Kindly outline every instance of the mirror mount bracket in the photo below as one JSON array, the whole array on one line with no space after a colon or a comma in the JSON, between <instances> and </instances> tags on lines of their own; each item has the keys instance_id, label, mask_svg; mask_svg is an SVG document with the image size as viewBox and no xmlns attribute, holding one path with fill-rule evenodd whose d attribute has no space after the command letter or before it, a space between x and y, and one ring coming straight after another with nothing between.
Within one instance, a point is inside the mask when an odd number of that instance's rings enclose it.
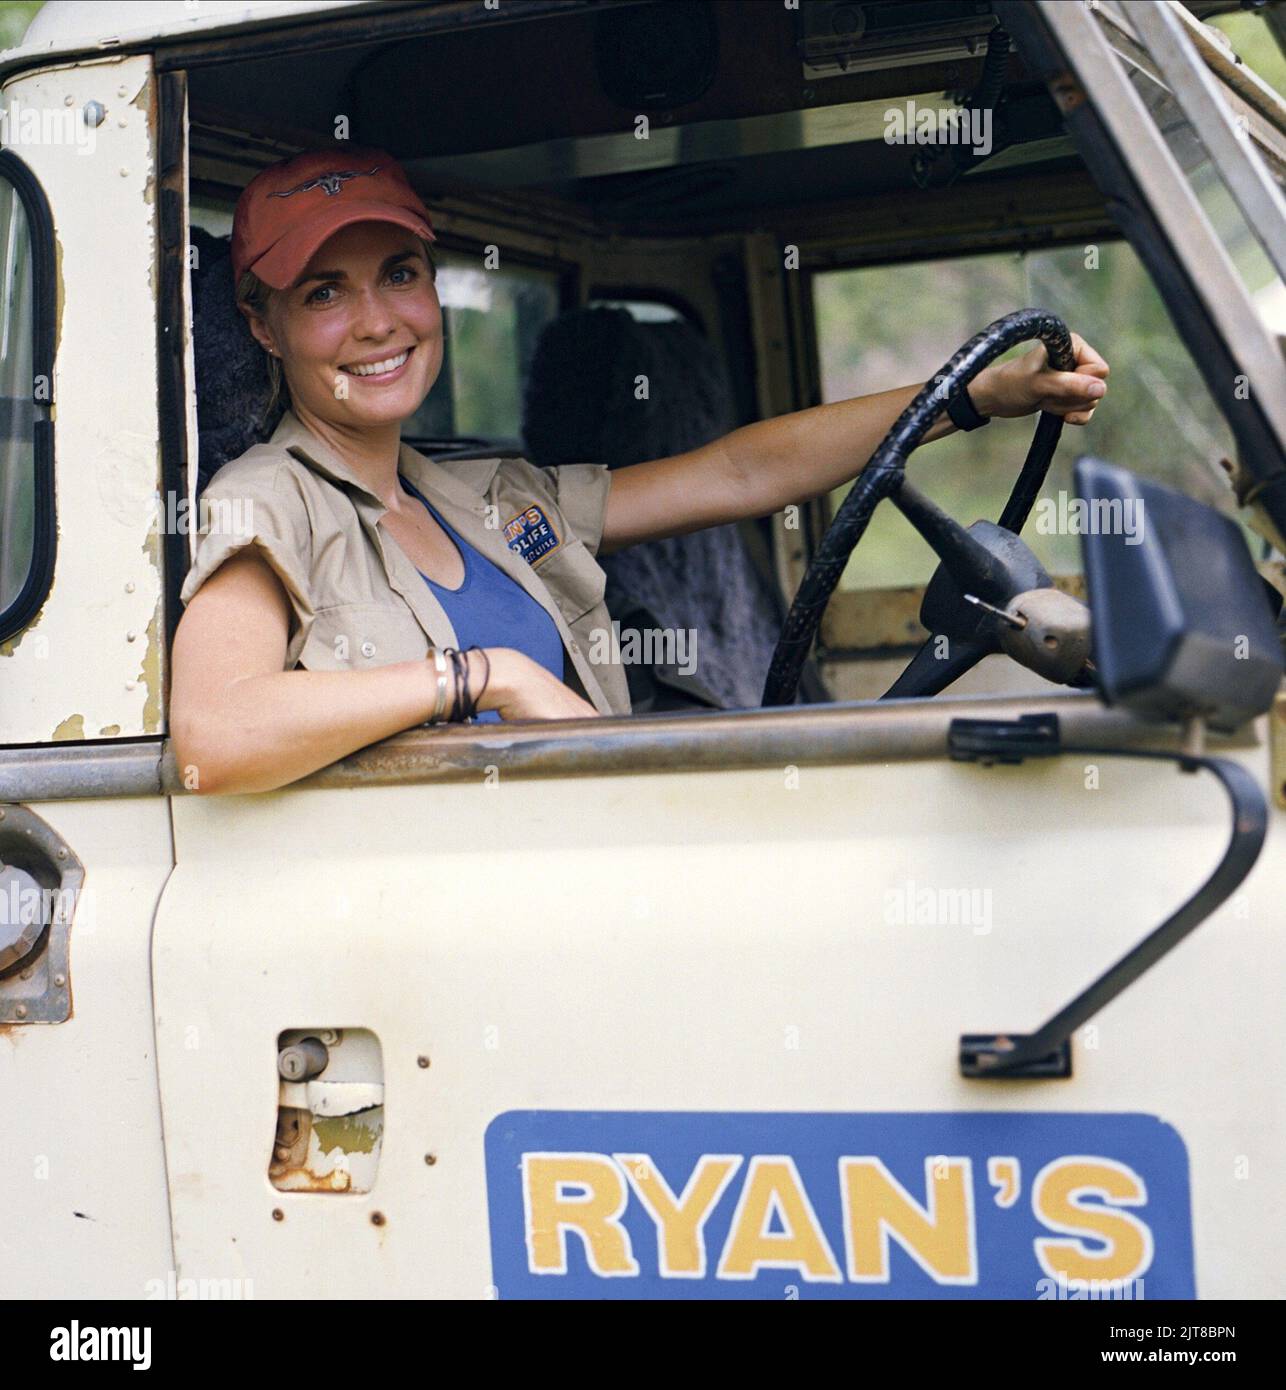
<instances>
[{"instance_id":1,"label":"mirror mount bracket","mask_svg":"<svg viewBox=\"0 0 1286 1390\"><path fill-rule=\"evenodd\" d=\"M1056 756L1063 752L1098 756L1161 759L1175 762L1183 772L1208 771L1219 780L1230 800L1233 827L1227 849L1215 870L1195 894L1032 1034L965 1034L960 1039L958 1060L961 1076L974 1079L1052 1079L1072 1076L1071 1038L1074 1032L1153 966L1224 903L1249 875L1266 838L1268 810L1262 789L1246 769L1230 759L1204 756L1190 747L1179 752L1061 745L1056 714L1025 716L1017 721L953 720L948 729L948 748L952 760L1017 763L1030 756Z\"/></svg>"}]
</instances>

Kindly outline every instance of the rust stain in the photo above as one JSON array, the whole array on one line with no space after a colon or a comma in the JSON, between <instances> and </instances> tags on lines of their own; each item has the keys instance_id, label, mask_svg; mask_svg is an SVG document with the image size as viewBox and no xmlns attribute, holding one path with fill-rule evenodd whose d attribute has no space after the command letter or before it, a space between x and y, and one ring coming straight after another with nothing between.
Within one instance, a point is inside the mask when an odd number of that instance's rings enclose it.
<instances>
[{"instance_id":1,"label":"rust stain","mask_svg":"<svg viewBox=\"0 0 1286 1390\"><path fill-rule=\"evenodd\" d=\"M143 727L145 734L163 732L161 644L159 639L161 608L159 596L163 589L159 582L161 574L160 551L160 537L156 529L150 529L143 547L148 562L158 579L158 600L146 627L146 642L137 679L143 684L146 694L143 716Z\"/></svg>"},{"instance_id":2,"label":"rust stain","mask_svg":"<svg viewBox=\"0 0 1286 1390\"><path fill-rule=\"evenodd\" d=\"M326 1172L316 1172L309 1166L310 1136L314 1129L323 1158L338 1149L346 1153L374 1153L380 1141L381 1125L372 1123L370 1113L320 1119L303 1110L280 1107L273 1153L268 1170L270 1182L277 1190L330 1194L367 1191L365 1187L355 1187L352 1174L344 1164Z\"/></svg>"},{"instance_id":3,"label":"rust stain","mask_svg":"<svg viewBox=\"0 0 1286 1390\"><path fill-rule=\"evenodd\" d=\"M279 1168L274 1165L270 1171L270 1180L275 1188L283 1191L338 1195L348 1192L351 1186L351 1176L344 1170L336 1169L330 1174L320 1177L305 1167L289 1168Z\"/></svg>"},{"instance_id":4,"label":"rust stain","mask_svg":"<svg viewBox=\"0 0 1286 1390\"><path fill-rule=\"evenodd\" d=\"M314 1118L313 1125L322 1153L329 1153L337 1148L347 1153L373 1153L381 1133L358 1113L330 1118Z\"/></svg>"}]
</instances>

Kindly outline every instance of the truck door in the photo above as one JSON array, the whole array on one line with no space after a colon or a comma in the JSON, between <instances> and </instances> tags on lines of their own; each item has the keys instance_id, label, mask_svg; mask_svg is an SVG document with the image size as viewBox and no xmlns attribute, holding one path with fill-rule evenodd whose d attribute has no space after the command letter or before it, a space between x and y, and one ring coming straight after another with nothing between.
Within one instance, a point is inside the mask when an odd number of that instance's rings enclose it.
<instances>
[{"instance_id":1,"label":"truck door","mask_svg":"<svg viewBox=\"0 0 1286 1390\"><path fill-rule=\"evenodd\" d=\"M1227 810L1216 787L1152 763L1090 767L1077 758L999 769L951 763L941 751L952 715L1004 717L1051 706L1088 739L1130 737L1091 697L961 701L608 721L554 738L535 729L475 738L412 733L277 794L173 802L177 866L161 901L154 946L158 1041L178 1273L252 1283L256 1296L627 1297L1051 1297L1091 1274L1156 1296L1261 1296L1275 1277L1265 1205L1280 1178L1281 1120L1274 1069L1246 1063L1273 1054L1282 945L1275 932L1283 870L1280 824L1241 895L1078 1035L1070 1079L1003 1083L964 1079L955 1055L961 1034L1033 1028L1158 922L1208 875L1227 841ZM1253 735L1234 754L1264 778L1268 751ZM861 1190L868 1223L855 1228L845 1213Z\"/></svg>"},{"instance_id":2,"label":"truck door","mask_svg":"<svg viewBox=\"0 0 1286 1390\"><path fill-rule=\"evenodd\" d=\"M0 273L4 278L0 332L0 933L0 1184L5 1194L0 1236L0 1287L9 1297L145 1297L166 1290L173 1270L151 1011L150 938L154 908L173 861L169 817L159 780L165 668L159 561L152 68L147 58L131 56L18 75L4 85L5 149L0 155Z\"/></svg>"}]
</instances>

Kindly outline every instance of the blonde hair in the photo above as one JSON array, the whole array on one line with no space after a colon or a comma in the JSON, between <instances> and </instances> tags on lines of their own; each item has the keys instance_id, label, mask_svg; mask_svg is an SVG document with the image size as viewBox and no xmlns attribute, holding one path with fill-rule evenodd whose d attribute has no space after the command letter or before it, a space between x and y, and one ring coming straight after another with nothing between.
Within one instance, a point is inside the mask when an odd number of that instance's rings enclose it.
<instances>
[{"instance_id":1,"label":"blonde hair","mask_svg":"<svg viewBox=\"0 0 1286 1390\"><path fill-rule=\"evenodd\" d=\"M260 316L266 316L267 308L274 290L255 275L253 271L245 271L237 285L235 297L238 305L244 305ZM270 393L259 422L261 427L270 421L279 403L289 408L291 401L280 358L268 352L267 359ZM436 263L433 256L431 243L424 238L416 237L424 251L432 280L436 282Z\"/></svg>"}]
</instances>

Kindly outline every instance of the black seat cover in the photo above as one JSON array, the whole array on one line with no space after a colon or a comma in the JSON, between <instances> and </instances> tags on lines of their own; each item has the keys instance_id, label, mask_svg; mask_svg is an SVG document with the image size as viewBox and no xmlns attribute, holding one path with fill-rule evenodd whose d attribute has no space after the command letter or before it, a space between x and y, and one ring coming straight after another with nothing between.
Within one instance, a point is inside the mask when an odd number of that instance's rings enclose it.
<instances>
[{"instance_id":1,"label":"black seat cover","mask_svg":"<svg viewBox=\"0 0 1286 1390\"><path fill-rule=\"evenodd\" d=\"M193 340L199 449L198 496L218 468L259 442L261 421L265 437L275 426L282 410L279 406L271 420L262 420L270 392L265 354L251 336L235 301L228 237L216 237L193 226L190 239L194 254L191 275L193 311Z\"/></svg>"},{"instance_id":2,"label":"black seat cover","mask_svg":"<svg viewBox=\"0 0 1286 1390\"><path fill-rule=\"evenodd\" d=\"M548 325L537 344L526 389L524 435L529 459L544 466L576 462L602 462L614 468L685 452L719 437L733 427L731 392L715 350L696 329L681 321L639 323L623 308L592 308L570 311ZM697 635L697 680L729 708L756 708L781 621L780 607L754 564L737 525L723 525L679 537L643 543L600 558L609 578L609 609L617 593L653 612L662 627L694 629Z\"/></svg>"}]
</instances>

